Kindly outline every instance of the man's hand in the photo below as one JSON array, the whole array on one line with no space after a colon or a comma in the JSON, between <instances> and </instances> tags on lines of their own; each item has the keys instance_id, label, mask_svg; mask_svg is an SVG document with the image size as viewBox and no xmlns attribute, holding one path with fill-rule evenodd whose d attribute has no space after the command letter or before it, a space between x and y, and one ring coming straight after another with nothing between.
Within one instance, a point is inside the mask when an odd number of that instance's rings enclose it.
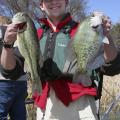
<instances>
[{"instance_id":1,"label":"man's hand","mask_svg":"<svg viewBox=\"0 0 120 120\"><path fill-rule=\"evenodd\" d=\"M103 28L104 32L103 30L105 36L109 36L109 33L112 27L112 23L110 18L108 16L104 16L102 20L103 22Z\"/></svg>"},{"instance_id":2,"label":"man's hand","mask_svg":"<svg viewBox=\"0 0 120 120\"><path fill-rule=\"evenodd\" d=\"M7 44L12 44L16 41L17 37L17 32L18 30L17 25L13 24L9 24L8 26L7 24L7 28L5 33L4 40Z\"/></svg>"},{"instance_id":3,"label":"man's hand","mask_svg":"<svg viewBox=\"0 0 120 120\"><path fill-rule=\"evenodd\" d=\"M104 57L106 62L109 62L115 59L118 53L118 51L115 45L114 44L113 40L110 34L110 31L112 27L111 21L109 17L105 15L101 12L95 11L97 12L93 12L93 16L100 16L102 19L103 33L108 39L109 40L109 44L104 44Z\"/></svg>"},{"instance_id":4,"label":"man's hand","mask_svg":"<svg viewBox=\"0 0 120 120\"><path fill-rule=\"evenodd\" d=\"M5 31L4 41L8 44L12 44L16 41L17 37L17 33L19 32L23 32L26 28L26 22L22 22L24 23L12 24L14 23L7 25L6 33Z\"/></svg>"},{"instance_id":5,"label":"man's hand","mask_svg":"<svg viewBox=\"0 0 120 120\"><path fill-rule=\"evenodd\" d=\"M109 36L109 33L112 27L112 23L110 17L109 17L105 15L104 14L104 13L98 11L94 11L96 12L93 12L93 16L97 16L101 17L102 20L103 30L105 36Z\"/></svg>"}]
</instances>

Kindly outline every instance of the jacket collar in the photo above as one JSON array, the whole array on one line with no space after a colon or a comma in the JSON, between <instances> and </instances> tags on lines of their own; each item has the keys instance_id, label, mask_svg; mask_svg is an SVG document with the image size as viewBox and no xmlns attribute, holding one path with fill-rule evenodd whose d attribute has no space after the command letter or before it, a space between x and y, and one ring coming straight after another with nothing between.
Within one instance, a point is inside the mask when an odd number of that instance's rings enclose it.
<instances>
[{"instance_id":1,"label":"jacket collar","mask_svg":"<svg viewBox=\"0 0 120 120\"><path fill-rule=\"evenodd\" d=\"M61 28L63 28L66 24L72 20L72 18L68 12L62 19L60 23L57 25L56 30L55 32L59 32ZM41 18L43 19L39 19L39 23L46 26L51 28L53 30L52 26L47 18Z\"/></svg>"}]
</instances>

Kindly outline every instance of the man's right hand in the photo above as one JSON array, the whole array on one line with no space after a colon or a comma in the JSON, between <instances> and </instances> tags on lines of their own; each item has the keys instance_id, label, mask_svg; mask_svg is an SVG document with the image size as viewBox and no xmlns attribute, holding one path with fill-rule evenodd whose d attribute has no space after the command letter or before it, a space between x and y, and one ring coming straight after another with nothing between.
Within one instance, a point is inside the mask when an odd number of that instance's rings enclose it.
<instances>
[{"instance_id":1,"label":"man's right hand","mask_svg":"<svg viewBox=\"0 0 120 120\"><path fill-rule=\"evenodd\" d=\"M12 24L7 25L7 27L4 38L5 43L10 44L12 44L16 41L17 37L18 25L12 23Z\"/></svg>"}]
</instances>

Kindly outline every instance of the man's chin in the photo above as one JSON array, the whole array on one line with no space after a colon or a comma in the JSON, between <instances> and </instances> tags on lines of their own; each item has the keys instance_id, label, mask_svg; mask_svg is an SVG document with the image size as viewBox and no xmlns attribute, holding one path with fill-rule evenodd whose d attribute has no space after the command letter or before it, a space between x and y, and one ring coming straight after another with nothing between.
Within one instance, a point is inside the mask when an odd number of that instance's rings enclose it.
<instances>
[{"instance_id":1,"label":"man's chin","mask_svg":"<svg viewBox=\"0 0 120 120\"><path fill-rule=\"evenodd\" d=\"M64 14L55 13L50 15L52 18L62 18L60 17L64 16Z\"/></svg>"}]
</instances>

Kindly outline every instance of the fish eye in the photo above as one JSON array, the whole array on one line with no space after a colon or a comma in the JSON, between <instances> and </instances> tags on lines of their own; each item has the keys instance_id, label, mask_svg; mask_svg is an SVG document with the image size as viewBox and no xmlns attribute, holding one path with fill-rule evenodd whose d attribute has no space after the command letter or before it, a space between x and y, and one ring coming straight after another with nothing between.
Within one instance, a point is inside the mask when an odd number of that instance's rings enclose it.
<instances>
[{"instance_id":1,"label":"fish eye","mask_svg":"<svg viewBox=\"0 0 120 120\"><path fill-rule=\"evenodd\" d=\"M100 26L98 25L94 26L91 27L94 29L96 29Z\"/></svg>"}]
</instances>

